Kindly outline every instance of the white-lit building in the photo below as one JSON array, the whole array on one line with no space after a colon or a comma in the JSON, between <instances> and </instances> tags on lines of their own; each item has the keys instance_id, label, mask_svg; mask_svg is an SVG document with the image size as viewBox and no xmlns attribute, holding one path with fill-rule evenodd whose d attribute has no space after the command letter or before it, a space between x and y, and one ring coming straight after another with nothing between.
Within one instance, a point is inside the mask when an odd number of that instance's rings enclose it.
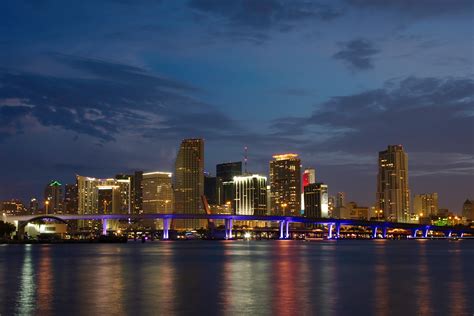
<instances>
[{"instance_id":1,"label":"white-lit building","mask_svg":"<svg viewBox=\"0 0 474 316\"><path fill-rule=\"evenodd\" d=\"M242 215L266 215L267 211L267 178L259 175L248 175L246 176L236 176L233 178L234 186L234 197L235 195L234 204L235 214Z\"/></svg>"}]
</instances>

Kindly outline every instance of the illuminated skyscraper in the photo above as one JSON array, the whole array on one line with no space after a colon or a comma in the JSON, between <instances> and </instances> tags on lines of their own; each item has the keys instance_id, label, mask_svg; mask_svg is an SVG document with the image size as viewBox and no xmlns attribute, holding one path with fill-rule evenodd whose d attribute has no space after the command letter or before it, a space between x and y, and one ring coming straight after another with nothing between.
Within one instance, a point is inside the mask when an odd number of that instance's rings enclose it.
<instances>
[{"instance_id":1,"label":"illuminated skyscraper","mask_svg":"<svg viewBox=\"0 0 474 316\"><path fill-rule=\"evenodd\" d=\"M33 197L33 198L30 199L29 210L29 214L33 215L38 213L39 209L39 203L37 199Z\"/></svg>"},{"instance_id":2,"label":"illuminated skyscraper","mask_svg":"<svg viewBox=\"0 0 474 316\"><path fill-rule=\"evenodd\" d=\"M52 181L46 186L44 195L45 211L50 214L61 214L63 210L62 204L63 200L62 189L62 184L58 181Z\"/></svg>"},{"instance_id":3,"label":"illuminated skyscraper","mask_svg":"<svg viewBox=\"0 0 474 316\"><path fill-rule=\"evenodd\" d=\"M329 210L328 189L328 185L321 183L313 183L305 186L304 191L304 198L305 208L304 217L325 218L329 217Z\"/></svg>"},{"instance_id":4,"label":"illuminated skyscraper","mask_svg":"<svg viewBox=\"0 0 474 316\"><path fill-rule=\"evenodd\" d=\"M436 193L424 193L426 194L422 194L416 195L414 197L414 210L415 214L416 214L423 217L427 217L434 216L438 214L438 194Z\"/></svg>"},{"instance_id":5,"label":"illuminated skyscraper","mask_svg":"<svg viewBox=\"0 0 474 316\"><path fill-rule=\"evenodd\" d=\"M270 172L271 202L274 215L279 215L283 214L296 216L300 215L301 209L301 162L297 154L273 155L274 160L270 161Z\"/></svg>"},{"instance_id":6,"label":"illuminated skyscraper","mask_svg":"<svg viewBox=\"0 0 474 316\"><path fill-rule=\"evenodd\" d=\"M473 221L474 219L474 200L465 199L467 200L463 203L462 214L463 217L467 218L467 220Z\"/></svg>"},{"instance_id":7,"label":"illuminated skyscraper","mask_svg":"<svg viewBox=\"0 0 474 316\"><path fill-rule=\"evenodd\" d=\"M204 195L204 139L186 139L182 141L175 163L175 176L174 180L175 198L175 212L187 214L204 214L200 196ZM180 229L192 229L206 226L206 221L194 220L175 220L174 227Z\"/></svg>"},{"instance_id":8,"label":"illuminated skyscraper","mask_svg":"<svg viewBox=\"0 0 474 316\"><path fill-rule=\"evenodd\" d=\"M147 214L156 213L165 214L172 213L173 209L173 198L172 177L172 173L168 172L158 172L143 173L142 183L143 197L143 213Z\"/></svg>"},{"instance_id":9,"label":"illuminated skyscraper","mask_svg":"<svg viewBox=\"0 0 474 316\"><path fill-rule=\"evenodd\" d=\"M249 175L247 176L237 176L233 178L235 202L234 203L235 214L242 215L266 215L267 211L267 177L256 175Z\"/></svg>"},{"instance_id":10,"label":"illuminated skyscraper","mask_svg":"<svg viewBox=\"0 0 474 316\"><path fill-rule=\"evenodd\" d=\"M216 183L217 193L216 191L217 203L219 205L226 205L229 201L232 205L235 199L234 194L233 177L242 175L242 162L231 162L229 163L224 163L216 165Z\"/></svg>"},{"instance_id":11,"label":"illuminated skyscraper","mask_svg":"<svg viewBox=\"0 0 474 316\"><path fill-rule=\"evenodd\" d=\"M306 185L312 184L316 182L316 172L314 168L306 168L303 173L303 187L308 186Z\"/></svg>"},{"instance_id":12,"label":"illuminated skyscraper","mask_svg":"<svg viewBox=\"0 0 474 316\"><path fill-rule=\"evenodd\" d=\"M378 208L383 211L385 218L391 221L408 222L410 217L410 193L408 185L408 159L407 155L404 151L402 145L389 145L387 150L379 152L377 191L377 198Z\"/></svg>"}]
</instances>

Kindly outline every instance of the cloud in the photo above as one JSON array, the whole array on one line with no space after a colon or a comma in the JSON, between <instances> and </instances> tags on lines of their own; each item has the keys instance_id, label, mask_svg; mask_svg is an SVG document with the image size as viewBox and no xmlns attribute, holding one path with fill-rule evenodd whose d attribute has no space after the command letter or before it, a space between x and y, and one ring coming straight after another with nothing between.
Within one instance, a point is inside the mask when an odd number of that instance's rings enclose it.
<instances>
[{"instance_id":1,"label":"cloud","mask_svg":"<svg viewBox=\"0 0 474 316\"><path fill-rule=\"evenodd\" d=\"M60 128L78 133L92 136L102 141L113 141L117 135L126 132L144 135L152 131L159 131L166 135L183 135L182 131L185 127L189 133L206 135L219 132L224 124L228 131L235 127L234 123L216 108L199 100L194 97L200 90L182 82L154 75L141 68L102 60L55 54L46 56L50 64L58 64L59 73L54 73L55 66L50 67L48 75L37 73L7 69L0 69L0 102L0 119L2 123L1 137L6 137L22 131L24 127L23 120L27 117L36 121L43 126Z\"/></svg>"},{"instance_id":2,"label":"cloud","mask_svg":"<svg viewBox=\"0 0 474 316\"><path fill-rule=\"evenodd\" d=\"M388 11L394 11L403 15L408 15L420 18L421 17L426 17L446 15L458 15L463 14L472 15L474 4L471 0L458 0L454 1L440 0L419 0L415 1L409 0L387 0L383 1L373 0L345 0L352 6L364 9L374 9Z\"/></svg>"},{"instance_id":3,"label":"cloud","mask_svg":"<svg viewBox=\"0 0 474 316\"><path fill-rule=\"evenodd\" d=\"M374 47L373 43L365 39L356 39L342 44L342 49L333 55L333 58L344 61L351 69L358 70L367 70L373 68L373 57L380 51Z\"/></svg>"},{"instance_id":4,"label":"cloud","mask_svg":"<svg viewBox=\"0 0 474 316\"><path fill-rule=\"evenodd\" d=\"M342 12L332 6L316 2L300 1L256 0L241 0L231 1L209 0L191 0L188 4L199 16L200 22L214 22L229 30L221 32L228 36L237 35L232 38L245 39L255 42L263 41L267 39L267 35L263 32L271 30L276 30L282 32L286 32L291 30L296 26L306 22L315 21L330 21L340 16Z\"/></svg>"},{"instance_id":5,"label":"cloud","mask_svg":"<svg viewBox=\"0 0 474 316\"><path fill-rule=\"evenodd\" d=\"M274 127L279 129L281 133L290 133L296 137L300 135L309 138L319 138L321 133L307 134L308 128L312 126L324 127L328 135L335 130L344 131L342 135L335 134L333 138L329 138L324 144L325 150L335 150L343 148L350 152L361 152L381 150L389 143L404 144L409 151L432 151L436 149L443 151L466 153L474 153L474 130L473 117L468 114L470 109L474 108L474 80L470 78L423 78L410 77L400 80L388 80L383 88L370 90L351 95L334 97L323 103L317 105L313 114L308 117L293 118L285 121L284 126L280 120L274 122Z\"/></svg>"}]
</instances>

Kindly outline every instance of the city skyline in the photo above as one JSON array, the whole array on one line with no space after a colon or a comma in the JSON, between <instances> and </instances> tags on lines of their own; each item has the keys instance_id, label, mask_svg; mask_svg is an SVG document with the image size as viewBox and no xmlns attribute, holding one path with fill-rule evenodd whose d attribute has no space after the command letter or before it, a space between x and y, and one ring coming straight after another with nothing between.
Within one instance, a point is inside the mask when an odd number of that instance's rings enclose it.
<instances>
[{"instance_id":1,"label":"city skyline","mask_svg":"<svg viewBox=\"0 0 474 316\"><path fill-rule=\"evenodd\" d=\"M389 144L402 144L410 158L410 195L437 191L440 206L459 212L463 201L473 196L474 138L472 109L474 97L472 33L473 5L471 1L412 3L407 11L403 1L392 0L384 7L372 1L340 0L314 3L263 1L260 6L241 0L228 5L205 1L146 2L142 1L106 1L99 3L72 4L67 8L49 1L35 2L25 1L5 2L0 5L0 135L2 175L0 182L0 199L42 197L45 184L54 179L71 184L76 173L102 178L135 171L173 170L179 140L190 137L204 137L207 145L205 170L211 172L219 162L243 160L244 147L248 147L248 167L255 173L268 175L268 157L280 152L297 152L305 167L313 167L331 192L346 192L347 198L363 205L373 205L376 187L377 153Z\"/></svg>"}]
</instances>

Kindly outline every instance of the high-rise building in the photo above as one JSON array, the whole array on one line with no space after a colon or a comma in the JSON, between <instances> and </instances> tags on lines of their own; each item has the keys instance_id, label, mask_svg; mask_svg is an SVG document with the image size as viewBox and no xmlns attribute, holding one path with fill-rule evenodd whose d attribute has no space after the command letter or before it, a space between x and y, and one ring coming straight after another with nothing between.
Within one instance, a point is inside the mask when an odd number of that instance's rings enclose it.
<instances>
[{"instance_id":1,"label":"high-rise building","mask_svg":"<svg viewBox=\"0 0 474 316\"><path fill-rule=\"evenodd\" d=\"M340 208L345 206L345 193L343 192L338 192L336 197L335 206L336 208Z\"/></svg>"},{"instance_id":2,"label":"high-rise building","mask_svg":"<svg viewBox=\"0 0 474 316\"><path fill-rule=\"evenodd\" d=\"M156 171L154 172L143 173L142 181L143 203L143 213L148 214L156 213L163 214L168 214L173 212L173 202L172 173Z\"/></svg>"},{"instance_id":3,"label":"high-rise building","mask_svg":"<svg viewBox=\"0 0 474 316\"><path fill-rule=\"evenodd\" d=\"M63 210L62 205L63 200L62 191L62 184L58 181L51 181L46 187L44 192L44 196L45 212L49 214L61 214Z\"/></svg>"},{"instance_id":4,"label":"high-rise building","mask_svg":"<svg viewBox=\"0 0 474 316\"><path fill-rule=\"evenodd\" d=\"M242 175L242 162L230 162L216 165L216 195L217 201L215 202L219 205L225 205L229 203L233 204L235 199L234 192L234 188L233 179L234 177Z\"/></svg>"},{"instance_id":5,"label":"high-rise building","mask_svg":"<svg viewBox=\"0 0 474 316\"><path fill-rule=\"evenodd\" d=\"M362 206L358 206L356 202L349 202L347 205L347 209L349 216L348 218L355 220L359 219L362 220L368 220L369 218L369 207Z\"/></svg>"},{"instance_id":6,"label":"high-rise building","mask_svg":"<svg viewBox=\"0 0 474 316\"><path fill-rule=\"evenodd\" d=\"M384 216L388 221L408 222L410 218L410 193L408 183L408 157L401 145L389 145L387 150L379 152L378 167L377 192L377 200L378 208L383 211Z\"/></svg>"},{"instance_id":7,"label":"high-rise building","mask_svg":"<svg viewBox=\"0 0 474 316\"><path fill-rule=\"evenodd\" d=\"M65 189L63 205L63 210L65 214L77 214L78 210L78 192L77 183L75 184L67 184L65 185Z\"/></svg>"},{"instance_id":8,"label":"high-rise building","mask_svg":"<svg viewBox=\"0 0 474 316\"><path fill-rule=\"evenodd\" d=\"M30 199L29 208L29 214L33 215L38 213L39 211L39 201L34 197Z\"/></svg>"},{"instance_id":9,"label":"high-rise building","mask_svg":"<svg viewBox=\"0 0 474 316\"><path fill-rule=\"evenodd\" d=\"M426 217L435 216L438 214L438 193L425 193L423 194L419 194L414 196L414 213L422 217Z\"/></svg>"},{"instance_id":10,"label":"high-rise building","mask_svg":"<svg viewBox=\"0 0 474 316\"><path fill-rule=\"evenodd\" d=\"M23 204L20 200L15 199L12 199L8 200L0 201L0 213L4 213L8 216L24 215L26 212L26 210Z\"/></svg>"},{"instance_id":11,"label":"high-rise building","mask_svg":"<svg viewBox=\"0 0 474 316\"><path fill-rule=\"evenodd\" d=\"M216 194L217 190L217 181L216 177L211 176L207 174L205 174L204 181L204 195L206 196L207 200L210 205L216 205L217 203L217 198Z\"/></svg>"},{"instance_id":12,"label":"high-rise building","mask_svg":"<svg viewBox=\"0 0 474 316\"><path fill-rule=\"evenodd\" d=\"M466 219L472 221L474 220L474 200L472 200L466 199L466 200L463 204L462 213L462 217L468 218Z\"/></svg>"},{"instance_id":13,"label":"high-rise building","mask_svg":"<svg viewBox=\"0 0 474 316\"><path fill-rule=\"evenodd\" d=\"M283 154L279 155L274 155L272 161L270 161L270 179L272 208L274 209L273 214L278 215L283 215L281 214L296 216L300 215L301 209L301 162L297 154Z\"/></svg>"},{"instance_id":14,"label":"high-rise building","mask_svg":"<svg viewBox=\"0 0 474 316\"><path fill-rule=\"evenodd\" d=\"M114 178L102 179L76 175L78 196L77 209L79 214L130 214L131 210L130 197L130 188L131 186L130 179L112 179Z\"/></svg>"},{"instance_id":15,"label":"high-rise building","mask_svg":"<svg viewBox=\"0 0 474 316\"><path fill-rule=\"evenodd\" d=\"M200 214L204 213L201 201L201 197L204 193L204 139L186 139L182 141L176 160L175 165L174 191L175 193L175 212L187 214ZM206 226L207 222L202 220L175 220L174 227L180 229L189 229L200 228Z\"/></svg>"},{"instance_id":16,"label":"high-rise building","mask_svg":"<svg viewBox=\"0 0 474 316\"><path fill-rule=\"evenodd\" d=\"M233 178L235 199L234 206L235 214L242 215L266 215L267 211L267 178L259 175L245 175L243 176L236 176Z\"/></svg>"},{"instance_id":17,"label":"high-rise building","mask_svg":"<svg viewBox=\"0 0 474 316\"><path fill-rule=\"evenodd\" d=\"M114 177L118 180L128 180L130 183L130 199L129 197L130 205L130 213L134 214L138 214L142 213L142 179L143 171L135 171L134 174L119 174Z\"/></svg>"},{"instance_id":18,"label":"high-rise building","mask_svg":"<svg viewBox=\"0 0 474 316\"><path fill-rule=\"evenodd\" d=\"M304 191L305 209L304 216L314 218L325 218L329 217L329 210L328 187L325 183L313 183L305 186Z\"/></svg>"},{"instance_id":19,"label":"high-rise building","mask_svg":"<svg viewBox=\"0 0 474 316\"><path fill-rule=\"evenodd\" d=\"M312 184L316 182L316 172L314 168L306 168L303 173L303 187L308 186L306 185Z\"/></svg>"}]
</instances>

